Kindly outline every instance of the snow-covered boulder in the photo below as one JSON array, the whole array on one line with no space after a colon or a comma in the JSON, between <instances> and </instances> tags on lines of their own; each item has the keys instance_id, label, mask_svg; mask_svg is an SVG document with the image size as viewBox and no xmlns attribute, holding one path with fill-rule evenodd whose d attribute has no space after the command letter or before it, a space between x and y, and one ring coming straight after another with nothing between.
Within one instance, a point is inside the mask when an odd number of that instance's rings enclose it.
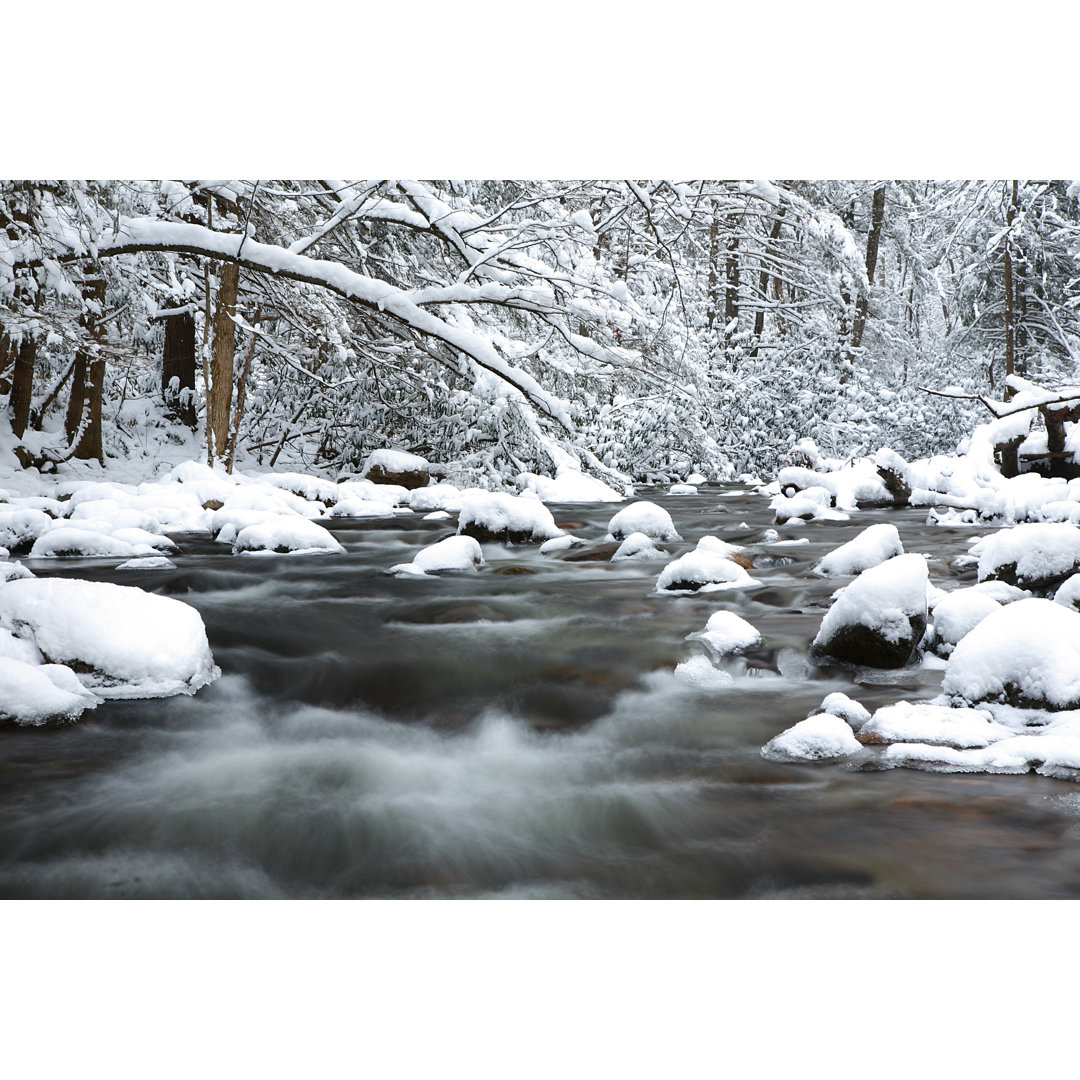
<instances>
[{"instance_id":1,"label":"snow-covered boulder","mask_svg":"<svg viewBox=\"0 0 1080 1080\"><path fill-rule=\"evenodd\" d=\"M1080 610L1080 573L1070 577L1058 588L1053 597L1054 601L1066 607L1076 610Z\"/></svg>"},{"instance_id":2,"label":"snow-covered boulder","mask_svg":"<svg viewBox=\"0 0 1080 1080\"><path fill-rule=\"evenodd\" d=\"M516 479L522 489L534 491L544 502L568 503L587 502L622 502L625 496L597 478L585 474L578 469L561 465L557 470L554 478L526 472L518 475Z\"/></svg>"},{"instance_id":3,"label":"snow-covered boulder","mask_svg":"<svg viewBox=\"0 0 1080 1080\"><path fill-rule=\"evenodd\" d=\"M668 494L673 496L688 495L695 495L699 492L695 485L683 483L671 484L669 488Z\"/></svg>"},{"instance_id":4,"label":"snow-covered boulder","mask_svg":"<svg viewBox=\"0 0 1080 1080\"><path fill-rule=\"evenodd\" d=\"M462 493L455 485L448 483L437 483L410 491L407 498L408 506L413 510L418 512L440 510L457 512L461 505Z\"/></svg>"},{"instance_id":5,"label":"snow-covered boulder","mask_svg":"<svg viewBox=\"0 0 1080 1080\"><path fill-rule=\"evenodd\" d=\"M706 592L754 586L756 582L734 558L739 549L715 537L706 536L700 539L695 549L672 561L661 572L656 583L656 592Z\"/></svg>"},{"instance_id":6,"label":"snow-covered boulder","mask_svg":"<svg viewBox=\"0 0 1080 1080\"><path fill-rule=\"evenodd\" d=\"M538 499L493 492L473 492L464 496L458 520L458 532L481 541L500 541L510 543L540 542L562 535L562 530L557 527L550 511Z\"/></svg>"},{"instance_id":7,"label":"snow-covered boulder","mask_svg":"<svg viewBox=\"0 0 1080 1080\"><path fill-rule=\"evenodd\" d=\"M30 508L8 509L0 507L0 545L14 553L26 553L40 536L52 529L55 520L42 510Z\"/></svg>"},{"instance_id":8,"label":"snow-covered boulder","mask_svg":"<svg viewBox=\"0 0 1080 1080\"><path fill-rule=\"evenodd\" d=\"M82 557L121 558L127 559L138 555L154 553L155 548L146 544L134 544L100 532L63 526L51 530L38 538L34 543L29 553L30 558Z\"/></svg>"},{"instance_id":9,"label":"snow-covered boulder","mask_svg":"<svg viewBox=\"0 0 1080 1080\"><path fill-rule=\"evenodd\" d=\"M839 760L861 751L862 747L846 721L840 717L826 713L819 713L797 723L772 739L761 749L761 756L769 760L784 762Z\"/></svg>"},{"instance_id":10,"label":"snow-covered boulder","mask_svg":"<svg viewBox=\"0 0 1080 1080\"><path fill-rule=\"evenodd\" d=\"M927 563L921 555L905 553L865 571L844 588L823 619L820 629L811 646L811 652L859 666L890 669L903 667L910 661L925 632L927 620Z\"/></svg>"},{"instance_id":11,"label":"snow-covered boulder","mask_svg":"<svg viewBox=\"0 0 1080 1080\"><path fill-rule=\"evenodd\" d=\"M336 502L329 512L329 517L336 518L353 517L357 518L378 517L391 517L398 513L397 509L389 503L366 499L350 498L342 498Z\"/></svg>"},{"instance_id":12,"label":"snow-covered boulder","mask_svg":"<svg viewBox=\"0 0 1080 1080\"><path fill-rule=\"evenodd\" d=\"M780 494L773 497L769 505L774 511L775 524L783 524L797 520L805 521L816 520L849 520L849 515L831 508L831 495L827 488L819 486L806 489L790 497Z\"/></svg>"},{"instance_id":13,"label":"snow-covered boulder","mask_svg":"<svg viewBox=\"0 0 1080 1080\"><path fill-rule=\"evenodd\" d=\"M457 534L421 549L410 563L398 564L390 568L389 573L423 575L441 571L454 570L473 570L484 563L481 546L474 538Z\"/></svg>"},{"instance_id":14,"label":"snow-covered boulder","mask_svg":"<svg viewBox=\"0 0 1080 1080\"><path fill-rule=\"evenodd\" d=\"M19 638L34 644L46 661L75 668L81 684L103 698L146 698L194 692L220 675L213 661L201 616L193 607L180 601L127 586L62 578L12 580L0 587L0 625Z\"/></svg>"},{"instance_id":15,"label":"snow-covered boulder","mask_svg":"<svg viewBox=\"0 0 1080 1080\"><path fill-rule=\"evenodd\" d=\"M1068 710L1080 708L1080 614L1050 600L1034 598L1018 601L988 615L959 641L949 659L942 685L943 692L956 703L998 702L1027 709Z\"/></svg>"},{"instance_id":16,"label":"snow-covered boulder","mask_svg":"<svg viewBox=\"0 0 1080 1080\"><path fill-rule=\"evenodd\" d=\"M308 502L320 502L326 505L332 505L337 499L339 485L332 481L308 474L295 472L271 472L265 473L245 472L245 477L258 484L262 484L288 492Z\"/></svg>"},{"instance_id":17,"label":"snow-covered boulder","mask_svg":"<svg viewBox=\"0 0 1080 1080\"><path fill-rule=\"evenodd\" d=\"M410 490L427 486L430 481L429 463L422 457L408 452L399 450L384 449L372 452L365 461L361 470L361 476L377 484L387 484L400 486Z\"/></svg>"},{"instance_id":18,"label":"snow-covered boulder","mask_svg":"<svg viewBox=\"0 0 1080 1080\"><path fill-rule=\"evenodd\" d=\"M294 514L272 514L264 516L259 522L247 526L239 530L233 543L233 551L237 554L282 554L295 555L344 553L345 549L328 530L307 519Z\"/></svg>"},{"instance_id":19,"label":"snow-covered boulder","mask_svg":"<svg viewBox=\"0 0 1080 1080\"><path fill-rule=\"evenodd\" d=\"M811 572L822 577L853 576L905 552L896 525L882 523L870 526L850 541L838 547L821 559Z\"/></svg>"},{"instance_id":20,"label":"snow-covered boulder","mask_svg":"<svg viewBox=\"0 0 1080 1080\"><path fill-rule=\"evenodd\" d=\"M718 658L741 652L760 644L762 640L760 632L748 622L733 612L722 610L713 613L709 618L704 630L689 634L687 640L699 640L709 653Z\"/></svg>"},{"instance_id":21,"label":"snow-covered boulder","mask_svg":"<svg viewBox=\"0 0 1080 1080\"><path fill-rule=\"evenodd\" d=\"M609 520L608 529L609 539L622 541L634 533L640 533L659 541L672 541L681 539L675 528L670 515L666 510L654 503L647 501L640 501L631 504L618 512Z\"/></svg>"},{"instance_id":22,"label":"snow-covered boulder","mask_svg":"<svg viewBox=\"0 0 1080 1080\"><path fill-rule=\"evenodd\" d=\"M633 560L638 561L666 558L667 554L657 548L652 538L641 532L636 532L630 534L625 538L611 557L611 561Z\"/></svg>"},{"instance_id":23,"label":"snow-covered boulder","mask_svg":"<svg viewBox=\"0 0 1080 1080\"><path fill-rule=\"evenodd\" d=\"M933 605L934 633L934 650L943 656L948 656L963 637L989 615L1001 609L1002 605L989 595L974 588L967 588L948 593Z\"/></svg>"},{"instance_id":24,"label":"snow-covered boulder","mask_svg":"<svg viewBox=\"0 0 1080 1080\"><path fill-rule=\"evenodd\" d=\"M970 548L971 554L979 557L978 576L980 581L999 580L1024 589L1042 592L1052 591L1080 569L1080 528L1065 523L1035 523L1029 522L1016 525L985 537Z\"/></svg>"},{"instance_id":25,"label":"snow-covered boulder","mask_svg":"<svg viewBox=\"0 0 1080 1080\"><path fill-rule=\"evenodd\" d=\"M834 692L824 698L817 712L826 713L837 716L845 720L854 731L858 731L871 717L869 710L859 702L840 692Z\"/></svg>"},{"instance_id":26,"label":"snow-covered boulder","mask_svg":"<svg viewBox=\"0 0 1080 1080\"><path fill-rule=\"evenodd\" d=\"M74 721L88 708L95 708L101 699L83 686L70 668L55 664L37 665L0 655L0 719L22 725L39 726L49 722Z\"/></svg>"},{"instance_id":27,"label":"snow-covered boulder","mask_svg":"<svg viewBox=\"0 0 1080 1080\"><path fill-rule=\"evenodd\" d=\"M5 560L0 560L0 585L4 582L20 578L27 578L35 576L19 562L12 562Z\"/></svg>"},{"instance_id":28,"label":"snow-covered boulder","mask_svg":"<svg viewBox=\"0 0 1080 1080\"><path fill-rule=\"evenodd\" d=\"M857 737L862 744L883 744L903 742L952 747L959 749L984 747L1016 734L1007 727L993 721L992 716L986 711L967 708L954 708L934 703L901 701L877 710L861 728Z\"/></svg>"},{"instance_id":29,"label":"snow-covered boulder","mask_svg":"<svg viewBox=\"0 0 1080 1080\"><path fill-rule=\"evenodd\" d=\"M734 684L734 678L730 673L715 666L707 655L697 654L678 664L672 674L679 681L700 690L710 691L725 688Z\"/></svg>"}]
</instances>

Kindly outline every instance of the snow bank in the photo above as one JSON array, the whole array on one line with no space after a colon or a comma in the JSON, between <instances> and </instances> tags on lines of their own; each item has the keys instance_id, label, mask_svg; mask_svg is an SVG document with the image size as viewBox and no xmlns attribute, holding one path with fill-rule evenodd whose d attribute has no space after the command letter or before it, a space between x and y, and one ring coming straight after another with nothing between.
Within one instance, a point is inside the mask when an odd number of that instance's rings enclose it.
<instances>
[{"instance_id":1,"label":"snow bank","mask_svg":"<svg viewBox=\"0 0 1080 1080\"><path fill-rule=\"evenodd\" d=\"M647 501L640 501L631 504L618 512L610 519L608 526L608 535L610 540L623 540L635 533L640 533L657 540L672 541L681 539L675 528L670 515L666 510L654 503Z\"/></svg>"},{"instance_id":2,"label":"snow bank","mask_svg":"<svg viewBox=\"0 0 1080 1080\"><path fill-rule=\"evenodd\" d=\"M127 586L62 578L40 579L13 580L0 587L0 625L19 638L32 642L49 662L79 667L79 682L103 698L165 697L180 693L193 693L221 674L213 662L201 616L194 608L180 601Z\"/></svg>"},{"instance_id":3,"label":"snow bank","mask_svg":"<svg viewBox=\"0 0 1080 1080\"><path fill-rule=\"evenodd\" d=\"M528 472L519 474L516 481L523 489L533 491L545 502L575 503L580 502L621 502L626 497L602 481L567 466L557 468L555 479Z\"/></svg>"},{"instance_id":4,"label":"snow bank","mask_svg":"<svg viewBox=\"0 0 1080 1080\"><path fill-rule=\"evenodd\" d=\"M865 529L853 539L835 549L819 561L811 573L824 577L853 576L905 552L896 526L891 524L876 524Z\"/></svg>"},{"instance_id":5,"label":"snow bank","mask_svg":"<svg viewBox=\"0 0 1080 1080\"><path fill-rule=\"evenodd\" d=\"M949 659L942 685L943 693L955 702L973 704L981 702L999 702L1024 708L1062 710L1080 707L1080 614L1050 600L1033 598L1018 601L989 614L958 642Z\"/></svg>"}]
</instances>

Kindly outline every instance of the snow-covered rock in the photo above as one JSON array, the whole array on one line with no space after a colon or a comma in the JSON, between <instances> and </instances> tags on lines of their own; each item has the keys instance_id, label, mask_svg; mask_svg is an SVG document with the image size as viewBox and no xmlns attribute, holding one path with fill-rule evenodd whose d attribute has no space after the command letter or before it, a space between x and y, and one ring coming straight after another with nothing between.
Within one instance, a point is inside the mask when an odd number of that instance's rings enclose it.
<instances>
[{"instance_id":1,"label":"snow-covered rock","mask_svg":"<svg viewBox=\"0 0 1080 1080\"><path fill-rule=\"evenodd\" d=\"M8 509L0 507L0 545L12 551L27 550L42 535L52 529L55 520L42 510L30 508Z\"/></svg>"},{"instance_id":2,"label":"snow-covered rock","mask_svg":"<svg viewBox=\"0 0 1080 1080\"><path fill-rule=\"evenodd\" d=\"M0 655L0 719L22 725L37 726L50 722L75 720L88 708L95 708L101 699L83 687L71 669L55 664L37 665Z\"/></svg>"},{"instance_id":3,"label":"snow-covered rock","mask_svg":"<svg viewBox=\"0 0 1080 1080\"><path fill-rule=\"evenodd\" d=\"M155 548L145 544L136 545L100 532L64 526L50 530L36 540L29 553L30 558L87 557L116 558L128 558L139 555L153 553Z\"/></svg>"},{"instance_id":4,"label":"snow-covered rock","mask_svg":"<svg viewBox=\"0 0 1080 1080\"><path fill-rule=\"evenodd\" d=\"M928 572L926 561L921 555L905 553L863 572L844 589L826 614L811 647L812 652L855 665L886 669L903 667L910 661L926 629Z\"/></svg>"},{"instance_id":5,"label":"snow-covered rock","mask_svg":"<svg viewBox=\"0 0 1080 1080\"><path fill-rule=\"evenodd\" d=\"M728 672L716 667L707 656L698 653L677 665L673 673L676 679L700 690L714 690L728 687L734 684L734 677Z\"/></svg>"},{"instance_id":6,"label":"snow-covered rock","mask_svg":"<svg viewBox=\"0 0 1080 1080\"><path fill-rule=\"evenodd\" d=\"M458 533L484 541L492 540L513 543L539 542L562 535L550 511L538 499L493 492L472 492L464 496L458 520Z\"/></svg>"},{"instance_id":7,"label":"snow-covered rock","mask_svg":"<svg viewBox=\"0 0 1080 1080\"><path fill-rule=\"evenodd\" d=\"M73 666L79 670L79 682L102 698L162 697L194 692L221 674L213 662L201 616L193 607L180 601L127 586L62 578L13 580L0 587L0 625L19 638L33 643L48 662Z\"/></svg>"},{"instance_id":8,"label":"snow-covered rock","mask_svg":"<svg viewBox=\"0 0 1080 1080\"><path fill-rule=\"evenodd\" d=\"M611 561L632 560L639 561L666 558L667 554L657 548L652 538L643 533L637 532L628 535L611 557Z\"/></svg>"},{"instance_id":9,"label":"snow-covered rock","mask_svg":"<svg viewBox=\"0 0 1080 1080\"><path fill-rule=\"evenodd\" d=\"M733 560L732 556L738 553L739 549L714 537L707 536L700 539L695 549L672 561L661 572L656 583L656 592L706 592L749 587L757 584L744 568Z\"/></svg>"},{"instance_id":10,"label":"snow-covered rock","mask_svg":"<svg viewBox=\"0 0 1080 1080\"><path fill-rule=\"evenodd\" d=\"M361 470L361 476L375 483L396 485L411 490L427 486L430 481L429 464L425 459L417 455L401 450L384 449L372 452L365 461Z\"/></svg>"},{"instance_id":11,"label":"snow-covered rock","mask_svg":"<svg viewBox=\"0 0 1080 1080\"><path fill-rule=\"evenodd\" d=\"M670 515L666 510L654 503L647 501L640 501L631 504L618 512L609 520L608 529L609 538L613 540L623 540L634 533L641 533L659 541L672 541L681 539L675 528Z\"/></svg>"},{"instance_id":12,"label":"snow-covered rock","mask_svg":"<svg viewBox=\"0 0 1080 1080\"><path fill-rule=\"evenodd\" d=\"M958 642L949 659L942 685L943 693L957 703L999 702L1027 709L1066 710L1080 708L1080 614L1050 600L1033 598L1018 601L988 615Z\"/></svg>"},{"instance_id":13,"label":"snow-covered rock","mask_svg":"<svg viewBox=\"0 0 1080 1080\"><path fill-rule=\"evenodd\" d=\"M980 581L999 580L1028 590L1047 591L1055 589L1068 577L1080 570L1080 528L1064 523L1029 523L1016 525L985 537L971 547L970 552L979 558L978 575Z\"/></svg>"},{"instance_id":14,"label":"snow-covered rock","mask_svg":"<svg viewBox=\"0 0 1080 1080\"><path fill-rule=\"evenodd\" d=\"M825 697L817 711L821 713L828 713L843 718L854 731L859 731L864 724L869 720L871 715L868 709L859 702L840 692L833 692Z\"/></svg>"},{"instance_id":15,"label":"snow-covered rock","mask_svg":"<svg viewBox=\"0 0 1080 1080\"><path fill-rule=\"evenodd\" d=\"M295 555L344 553L345 549L328 530L307 519L294 514L271 514L263 517L259 522L247 526L239 530L233 544L234 554L282 554Z\"/></svg>"},{"instance_id":16,"label":"snow-covered rock","mask_svg":"<svg viewBox=\"0 0 1080 1080\"><path fill-rule=\"evenodd\" d=\"M711 655L722 657L737 653L760 644L762 640L760 632L748 622L733 612L724 610L713 612L709 618L704 630L691 633L686 640L699 640Z\"/></svg>"},{"instance_id":17,"label":"snow-covered rock","mask_svg":"<svg viewBox=\"0 0 1080 1080\"><path fill-rule=\"evenodd\" d=\"M769 760L785 762L838 760L859 752L863 749L847 722L840 717L826 713L819 713L797 723L769 741L761 750L761 756Z\"/></svg>"},{"instance_id":18,"label":"snow-covered rock","mask_svg":"<svg viewBox=\"0 0 1080 1080\"><path fill-rule=\"evenodd\" d=\"M484 563L482 551L479 543L471 536L455 535L423 548L410 563L396 565L390 568L390 573L401 574L427 574L440 571L453 570L472 570Z\"/></svg>"},{"instance_id":19,"label":"snow-covered rock","mask_svg":"<svg viewBox=\"0 0 1080 1080\"><path fill-rule=\"evenodd\" d=\"M941 655L946 656L951 653L959 641L985 618L1003 606L988 594L970 588L956 590L947 594L933 605L934 635L934 649Z\"/></svg>"},{"instance_id":20,"label":"snow-covered rock","mask_svg":"<svg viewBox=\"0 0 1080 1080\"><path fill-rule=\"evenodd\" d=\"M408 505L411 509L418 512L440 510L457 512L461 505L462 493L455 485L447 483L437 483L409 491L407 499Z\"/></svg>"},{"instance_id":21,"label":"snow-covered rock","mask_svg":"<svg viewBox=\"0 0 1080 1080\"><path fill-rule=\"evenodd\" d=\"M869 526L850 541L838 547L821 559L812 572L822 577L853 576L905 552L896 525L882 523Z\"/></svg>"},{"instance_id":22,"label":"snow-covered rock","mask_svg":"<svg viewBox=\"0 0 1080 1080\"><path fill-rule=\"evenodd\" d=\"M368 517L391 517L397 513L397 509L389 503L372 500L346 497L339 499L330 510L328 515L332 518L353 517L361 518Z\"/></svg>"},{"instance_id":23,"label":"snow-covered rock","mask_svg":"<svg viewBox=\"0 0 1080 1080\"><path fill-rule=\"evenodd\" d=\"M1054 601L1069 608L1080 610L1080 574L1076 574L1065 580L1055 593L1053 597Z\"/></svg>"},{"instance_id":24,"label":"snow-covered rock","mask_svg":"<svg viewBox=\"0 0 1080 1080\"><path fill-rule=\"evenodd\" d=\"M1015 733L1007 727L995 722L989 712L967 708L952 708L935 703L901 701L877 710L858 732L861 743L889 743L904 742L953 747L959 749L984 747L1003 739L1012 737Z\"/></svg>"}]
</instances>

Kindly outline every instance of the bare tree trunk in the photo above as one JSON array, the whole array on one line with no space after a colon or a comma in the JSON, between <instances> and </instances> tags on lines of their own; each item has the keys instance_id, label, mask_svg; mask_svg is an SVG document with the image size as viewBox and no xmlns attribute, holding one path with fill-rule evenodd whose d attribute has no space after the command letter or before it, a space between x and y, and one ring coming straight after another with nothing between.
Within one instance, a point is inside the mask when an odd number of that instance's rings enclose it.
<instances>
[{"instance_id":1,"label":"bare tree trunk","mask_svg":"<svg viewBox=\"0 0 1080 1080\"><path fill-rule=\"evenodd\" d=\"M226 461L226 473L232 474L239 433L246 402L247 385L258 338L252 333L248 350L246 354L238 388L237 401ZM252 326L258 325L261 315L261 306L258 306Z\"/></svg>"},{"instance_id":2,"label":"bare tree trunk","mask_svg":"<svg viewBox=\"0 0 1080 1080\"><path fill-rule=\"evenodd\" d=\"M165 335L162 362L161 387L163 399L178 421L195 430L197 422L194 398L196 375L196 326L190 311L185 311L181 314L168 316L165 320ZM177 380L175 388L171 385L173 378Z\"/></svg>"},{"instance_id":3,"label":"bare tree trunk","mask_svg":"<svg viewBox=\"0 0 1080 1080\"><path fill-rule=\"evenodd\" d=\"M707 326L710 331L714 328L715 319L717 314L719 293L718 284L719 278L718 269L719 247L719 216L714 203L709 235L709 267L707 291Z\"/></svg>"},{"instance_id":4,"label":"bare tree trunk","mask_svg":"<svg viewBox=\"0 0 1080 1080\"><path fill-rule=\"evenodd\" d=\"M759 291L762 305L755 314L754 332L755 344L751 355L755 357L758 355L758 341L764 332L765 316L765 309L764 305L768 295L768 287L770 275L767 268L763 265L759 275ZM766 246L766 255L770 254L772 245L779 238L782 226L783 207L781 208L775 218L769 234L769 242ZM779 293L778 299L783 294Z\"/></svg>"},{"instance_id":5,"label":"bare tree trunk","mask_svg":"<svg viewBox=\"0 0 1080 1080\"><path fill-rule=\"evenodd\" d=\"M79 351L76 355L73 371L72 382L65 419L65 430L68 446L72 445L78 437L85 405L85 389L88 371L88 358L84 352Z\"/></svg>"},{"instance_id":6,"label":"bare tree trunk","mask_svg":"<svg viewBox=\"0 0 1080 1080\"><path fill-rule=\"evenodd\" d=\"M79 349L76 358L73 383L65 423L65 429L70 444L77 439L73 454L75 458L83 460L95 459L104 464L102 436L102 399L105 369L105 361ZM99 277L87 281L83 288L83 299L97 302L98 315L86 314L80 320L94 339L100 339L102 331L98 326L105 299L105 281Z\"/></svg>"},{"instance_id":7,"label":"bare tree trunk","mask_svg":"<svg viewBox=\"0 0 1080 1080\"><path fill-rule=\"evenodd\" d=\"M1006 384L1003 396L1006 401L1011 400L1016 391L1006 381L1014 373L1015 359L1015 319L1012 258L1011 250L1012 244L1011 228L1015 220L1018 198L1018 182L1014 180L1012 184L1012 197L1008 206L1006 222L1010 230L1006 237L1004 253L1005 328L1005 368Z\"/></svg>"},{"instance_id":8,"label":"bare tree trunk","mask_svg":"<svg viewBox=\"0 0 1080 1080\"><path fill-rule=\"evenodd\" d=\"M90 362L86 381L88 421L75 453L76 458L87 460L96 459L104 466L102 431L102 414L105 359L95 359Z\"/></svg>"},{"instance_id":9,"label":"bare tree trunk","mask_svg":"<svg viewBox=\"0 0 1080 1080\"><path fill-rule=\"evenodd\" d=\"M884 218L886 186L882 185L874 191L872 207L871 224L868 235L866 253L866 268L868 285L873 285ZM859 349L868 318L869 290L861 292L857 300L851 338L851 350Z\"/></svg>"},{"instance_id":10,"label":"bare tree trunk","mask_svg":"<svg viewBox=\"0 0 1080 1080\"><path fill-rule=\"evenodd\" d=\"M211 367L210 421L216 456L221 457L227 453L234 369L235 343L235 325L232 318L235 314L239 280L239 266L233 262L222 265L214 323L213 352Z\"/></svg>"},{"instance_id":11,"label":"bare tree trunk","mask_svg":"<svg viewBox=\"0 0 1080 1080\"><path fill-rule=\"evenodd\" d=\"M11 382L10 402L12 431L20 440L25 432L29 422L32 398L33 381L36 356L36 342L30 333L25 333L21 340L15 359Z\"/></svg>"}]
</instances>

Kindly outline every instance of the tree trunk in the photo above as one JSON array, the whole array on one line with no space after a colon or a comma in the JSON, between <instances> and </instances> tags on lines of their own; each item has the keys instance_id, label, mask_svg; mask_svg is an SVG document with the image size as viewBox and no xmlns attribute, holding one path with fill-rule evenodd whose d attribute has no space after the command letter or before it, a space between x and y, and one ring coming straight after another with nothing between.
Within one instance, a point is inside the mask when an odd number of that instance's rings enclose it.
<instances>
[{"instance_id":1,"label":"tree trunk","mask_svg":"<svg viewBox=\"0 0 1080 1080\"><path fill-rule=\"evenodd\" d=\"M105 359L95 358L89 353L79 349L77 353L71 393L65 423L65 430L70 444L77 440L72 456L81 460L97 460L104 465L102 434L102 399L105 369ZM96 302L97 313L85 314L80 320L95 340L100 340L102 333L99 323L105 300L105 281L95 277L86 281L83 288L83 299Z\"/></svg>"},{"instance_id":2,"label":"tree trunk","mask_svg":"<svg viewBox=\"0 0 1080 1080\"><path fill-rule=\"evenodd\" d=\"M22 338L15 359L11 382L10 402L12 431L19 440L23 437L29 422L32 398L34 370L36 358L36 342L28 331Z\"/></svg>"},{"instance_id":3,"label":"tree trunk","mask_svg":"<svg viewBox=\"0 0 1080 1080\"><path fill-rule=\"evenodd\" d=\"M715 319L717 314L719 293L718 284L719 278L718 269L719 247L719 217L714 204L709 234L709 267L707 291L707 326L710 331L714 328Z\"/></svg>"},{"instance_id":4,"label":"tree trunk","mask_svg":"<svg viewBox=\"0 0 1080 1080\"><path fill-rule=\"evenodd\" d=\"M190 312L185 310L182 314L168 316L165 320L165 335L162 362L161 387L163 400L173 416L180 422L194 430L197 423L194 396L196 377L196 324ZM175 387L171 386L173 378L177 380Z\"/></svg>"},{"instance_id":5,"label":"tree trunk","mask_svg":"<svg viewBox=\"0 0 1080 1080\"><path fill-rule=\"evenodd\" d=\"M866 253L866 267L868 287L873 285L884 218L886 186L882 185L874 191L872 207L871 224L868 235ZM860 348L868 316L869 290L860 293L857 301L851 339L851 350Z\"/></svg>"},{"instance_id":6,"label":"tree trunk","mask_svg":"<svg viewBox=\"0 0 1080 1080\"><path fill-rule=\"evenodd\" d=\"M78 437L85 406L85 392L88 370L88 358L86 354L80 351L76 355L68 404L65 420L65 430L68 446L72 445Z\"/></svg>"},{"instance_id":7,"label":"tree trunk","mask_svg":"<svg viewBox=\"0 0 1080 1080\"><path fill-rule=\"evenodd\" d=\"M89 362L86 383L86 399L87 421L83 434L75 451L75 457L84 460L95 459L104 466L102 434L102 412L105 359L96 359Z\"/></svg>"},{"instance_id":8,"label":"tree trunk","mask_svg":"<svg viewBox=\"0 0 1080 1080\"><path fill-rule=\"evenodd\" d=\"M764 332L765 316L765 305L768 295L768 288L770 275L763 261L763 265L759 275L759 290L761 307L759 307L755 315L754 331L755 344L751 355L755 357L758 355L758 341ZM782 226L783 208L780 208L769 233L769 242L766 246L765 253L767 257L772 251L771 245L779 238Z\"/></svg>"},{"instance_id":9,"label":"tree trunk","mask_svg":"<svg viewBox=\"0 0 1080 1080\"><path fill-rule=\"evenodd\" d=\"M214 324L213 352L211 368L211 390L209 406L215 453L216 457L223 457L227 452L233 381L235 346L235 325L232 320L235 314L239 279L239 266L234 263L227 263L222 266Z\"/></svg>"},{"instance_id":10,"label":"tree trunk","mask_svg":"<svg viewBox=\"0 0 1080 1080\"><path fill-rule=\"evenodd\" d=\"M1006 384L1003 396L1006 401L1011 400L1015 392L1006 380L1014 373L1015 359L1015 318L1012 257L1011 250L1012 238L1011 231L1006 236L1004 255L1005 328L1005 368ZM1006 223L1010 230L1015 220L1018 194L1017 181L1013 181L1012 197L1007 210Z\"/></svg>"}]
</instances>

